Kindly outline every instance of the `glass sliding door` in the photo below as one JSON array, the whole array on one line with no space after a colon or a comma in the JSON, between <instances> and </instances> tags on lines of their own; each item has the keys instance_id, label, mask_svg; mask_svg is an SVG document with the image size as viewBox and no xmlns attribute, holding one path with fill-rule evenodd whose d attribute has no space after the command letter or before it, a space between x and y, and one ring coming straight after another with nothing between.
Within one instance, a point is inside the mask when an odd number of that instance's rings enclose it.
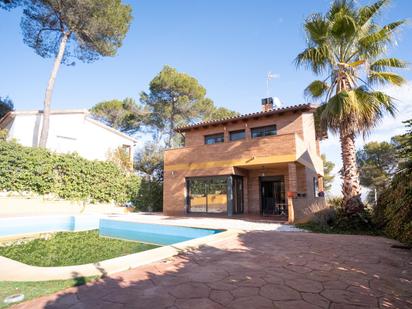
<instances>
[{"instance_id":1,"label":"glass sliding door","mask_svg":"<svg viewBox=\"0 0 412 309\"><path fill-rule=\"evenodd\" d=\"M189 204L188 211L194 213L227 213L227 203L228 199L227 192L227 177L218 176L214 177L191 178L187 179L188 188Z\"/></svg>"}]
</instances>

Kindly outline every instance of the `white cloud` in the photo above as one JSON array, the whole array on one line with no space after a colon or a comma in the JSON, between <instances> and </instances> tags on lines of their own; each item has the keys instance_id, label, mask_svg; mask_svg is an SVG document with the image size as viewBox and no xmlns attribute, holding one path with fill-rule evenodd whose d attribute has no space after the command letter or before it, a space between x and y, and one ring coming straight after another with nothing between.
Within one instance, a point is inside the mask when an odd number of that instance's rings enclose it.
<instances>
[{"instance_id":1,"label":"white cloud","mask_svg":"<svg viewBox=\"0 0 412 309\"><path fill-rule=\"evenodd\" d=\"M396 103L398 110L398 112L395 117L389 115L385 115L381 122L377 125L365 139L359 136L356 140L356 144L357 148L361 148L366 143L372 141L389 141L392 136L405 133L405 125L401 122L412 118L412 81L408 81L405 85L401 87L391 86L385 87L381 89L382 91L396 99ZM342 166L341 161L339 137L330 134L327 140L321 142L321 150L329 160L335 163L335 167L333 171L335 178L330 195L339 195L341 191L341 180L338 173Z\"/></svg>"}]
</instances>

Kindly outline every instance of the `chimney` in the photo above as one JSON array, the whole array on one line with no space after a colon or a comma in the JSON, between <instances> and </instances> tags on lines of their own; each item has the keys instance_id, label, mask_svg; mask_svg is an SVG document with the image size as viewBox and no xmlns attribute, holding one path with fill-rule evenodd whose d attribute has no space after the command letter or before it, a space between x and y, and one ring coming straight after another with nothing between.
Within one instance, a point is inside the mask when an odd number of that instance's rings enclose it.
<instances>
[{"instance_id":1,"label":"chimney","mask_svg":"<svg viewBox=\"0 0 412 309\"><path fill-rule=\"evenodd\" d=\"M271 97L267 98L265 98L261 100L262 104L262 111L265 112L273 109L273 98Z\"/></svg>"}]
</instances>

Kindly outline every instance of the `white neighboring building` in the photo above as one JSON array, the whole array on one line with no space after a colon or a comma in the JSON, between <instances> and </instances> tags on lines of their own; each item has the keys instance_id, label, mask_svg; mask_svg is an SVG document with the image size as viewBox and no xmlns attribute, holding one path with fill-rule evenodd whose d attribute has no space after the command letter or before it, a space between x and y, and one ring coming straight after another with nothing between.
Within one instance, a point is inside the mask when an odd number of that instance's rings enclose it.
<instances>
[{"instance_id":1,"label":"white neighboring building","mask_svg":"<svg viewBox=\"0 0 412 309\"><path fill-rule=\"evenodd\" d=\"M134 150L137 140L98 121L91 118L87 110L53 110L50 115L50 124L47 145L47 149L60 153L67 153L76 152L83 157L88 159L107 160L110 153L120 147L124 148L129 155L131 161L133 158ZM42 123L42 110L38 111L14 111L10 112L0 119L0 129L8 129L8 139L14 139L24 146L37 147L40 135Z\"/></svg>"}]
</instances>

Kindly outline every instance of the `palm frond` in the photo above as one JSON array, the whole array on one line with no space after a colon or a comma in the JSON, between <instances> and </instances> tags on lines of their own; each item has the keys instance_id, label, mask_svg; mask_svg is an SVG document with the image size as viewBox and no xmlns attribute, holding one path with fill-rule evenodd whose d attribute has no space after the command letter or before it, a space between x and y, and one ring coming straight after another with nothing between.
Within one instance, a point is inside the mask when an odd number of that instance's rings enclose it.
<instances>
[{"instance_id":1,"label":"palm frond","mask_svg":"<svg viewBox=\"0 0 412 309\"><path fill-rule=\"evenodd\" d=\"M374 84L383 84L381 85L388 84L393 84L399 86L403 85L406 81L403 77L395 73L391 72L381 72L373 71L371 70L368 75L368 79L369 83Z\"/></svg>"},{"instance_id":2,"label":"palm frond","mask_svg":"<svg viewBox=\"0 0 412 309\"><path fill-rule=\"evenodd\" d=\"M345 39L345 40L351 37L356 33L357 29L357 27L355 19L349 15L347 15L343 13L338 13L334 17L330 33L337 39L340 40Z\"/></svg>"},{"instance_id":3,"label":"palm frond","mask_svg":"<svg viewBox=\"0 0 412 309\"><path fill-rule=\"evenodd\" d=\"M369 6L365 6L359 9L359 25L362 26L379 13L383 6L389 3L389 0L380 0Z\"/></svg>"},{"instance_id":4,"label":"palm frond","mask_svg":"<svg viewBox=\"0 0 412 309\"><path fill-rule=\"evenodd\" d=\"M304 26L307 36L310 40L316 44L321 45L324 43L328 36L329 22L324 18L323 18L321 14L313 14L306 19Z\"/></svg>"},{"instance_id":5,"label":"palm frond","mask_svg":"<svg viewBox=\"0 0 412 309\"><path fill-rule=\"evenodd\" d=\"M330 8L327 14L327 18L330 20L333 20L337 14L342 14L349 15L355 17L356 15L354 1L352 0L334 0L332 3Z\"/></svg>"},{"instance_id":6,"label":"palm frond","mask_svg":"<svg viewBox=\"0 0 412 309\"><path fill-rule=\"evenodd\" d=\"M331 56L331 52L328 46L324 45L317 47L310 47L306 49L296 57L295 62L297 66L305 66L312 69L315 74L319 74L326 70L327 68L333 60Z\"/></svg>"},{"instance_id":7,"label":"palm frond","mask_svg":"<svg viewBox=\"0 0 412 309\"><path fill-rule=\"evenodd\" d=\"M348 67L349 66L353 68L355 68L359 66L364 64L366 61L364 60L357 60L359 61L355 61L351 63L348 63Z\"/></svg>"},{"instance_id":8,"label":"palm frond","mask_svg":"<svg viewBox=\"0 0 412 309\"><path fill-rule=\"evenodd\" d=\"M384 58L377 60L370 65L370 70L378 72L385 70L390 67L393 68L405 68L409 65L406 62L397 58Z\"/></svg>"},{"instance_id":9,"label":"palm frond","mask_svg":"<svg viewBox=\"0 0 412 309\"><path fill-rule=\"evenodd\" d=\"M395 30L405 23L405 20L401 20L389 24L380 29L361 38L360 37L359 43L364 50L367 51L369 47L370 48L377 44L385 44L389 42Z\"/></svg>"},{"instance_id":10,"label":"palm frond","mask_svg":"<svg viewBox=\"0 0 412 309\"><path fill-rule=\"evenodd\" d=\"M321 97L326 93L329 88L329 85L323 81L317 80L315 80L305 88L304 93L306 97L314 99L317 99Z\"/></svg>"}]
</instances>

